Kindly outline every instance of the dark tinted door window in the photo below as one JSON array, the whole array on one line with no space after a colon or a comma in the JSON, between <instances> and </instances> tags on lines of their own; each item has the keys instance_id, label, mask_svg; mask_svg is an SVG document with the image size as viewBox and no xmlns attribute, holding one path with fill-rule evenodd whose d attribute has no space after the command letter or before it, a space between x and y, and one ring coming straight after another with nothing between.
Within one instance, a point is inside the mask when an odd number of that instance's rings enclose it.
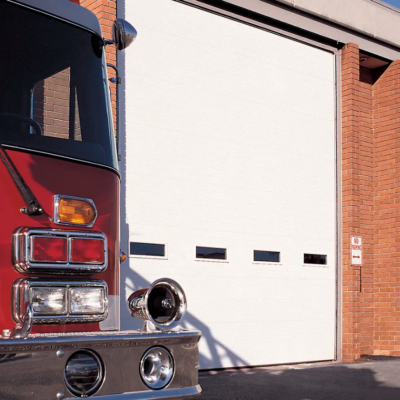
<instances>
[{"instance_id":1,"label":"dark tinted door window","mask_svg":"<svg viewBox=\"0 0 400 400\"><path fill-rule=\"evenodd\" d=\"M268 251L264 251L254 250L254 261L259 262L280 262L280 252Z\"/></svg>"},{"instance_id":2,"label":"dark tinted door window","mask_svg":"<svg viewBox=\"0 0 400 400\"><path fill-rule=\"evenodd\" d=\"M196 249L196 258L203 259L215 259L226 260L226 249L222 248L201 247L197 246Z\"/></svg>"},{"instance_id":3,"label":"dark tinted door window","mask_svg":"<svg viewBox=\"0 0 400 400\"><path fill-rule=\"evenodd\" d=\"M160 257L164 257L165 255L165 245L163 244L140 243L136 242L131 242L130 245L130 254L132 255L153 256Z\"/></svg>"},{"instance_id":4,"label":"dark tinted door window","mask_svg":"<svg viewBox=\"0 0 400 400\"><path fill-rule=\"evenodd\" d=\"M315 264L326 265L327 263L327 255L311 254L304 254L304 263L307 264Z\"/></svg>"}]
</instances>

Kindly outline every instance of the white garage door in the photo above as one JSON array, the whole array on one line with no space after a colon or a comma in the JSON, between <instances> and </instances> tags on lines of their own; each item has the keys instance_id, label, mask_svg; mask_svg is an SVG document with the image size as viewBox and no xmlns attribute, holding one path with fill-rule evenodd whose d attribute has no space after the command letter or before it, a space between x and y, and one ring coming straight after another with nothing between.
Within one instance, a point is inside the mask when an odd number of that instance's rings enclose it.
<instances>
[{"instance_id":1,"label":"white garage door","mask_svg":"<svg viewBox=\"0 0 400 400\"><path fill-rule=\"evenodd\" d=\"M126 217L122 222L122 238L125 242L159 244L151 248L133 244L133 252L155 254L151 256L130 256L129 265L122 264L122 295L128 296L132 290L162 277L171 277L181 283L188 297L189 311L184 326L199 329L203 332L200 348L200 368L208 368L283 363L334 359L335 344L336 199L335 186L335 121L334 56L329 52L213 14L168 0L126 0L126 17L138 28L138 39L126 54ZM225 253L226 259L196 258L196 246L227 250L211 250L197 249L199 253ZM125 313L122 317L122 329L133 328L135 322Z\"/></svg>"}]
</instances>

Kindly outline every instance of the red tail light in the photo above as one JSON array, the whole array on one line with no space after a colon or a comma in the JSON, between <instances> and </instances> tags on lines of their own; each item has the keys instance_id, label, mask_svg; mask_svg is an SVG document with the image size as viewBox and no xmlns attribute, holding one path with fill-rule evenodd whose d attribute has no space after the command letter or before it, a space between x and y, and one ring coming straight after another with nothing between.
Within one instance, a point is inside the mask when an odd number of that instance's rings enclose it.
<instances>
[{"instance_id":1,"label":"red tail light","mask_svg":"<svg viewBox=\"0 0 400 400\"><path fill-rule=\"evenodd\" d=\"M103 264L105 260L104 247L104 241L100 239L73 238L72 238L70 240L70 262L75 263L84 263Z\"/></svg>"},{"instance_id":2,"label":"red tail light","mask_svg":"<svg viewBox=\"0 0 400 400\"><path fill-rule=\"evenodd\" d=\"M68 261L67 246L67 237L53 237L33 236L31 239L31 261L38 262L38 261L45 262L60 262L64 263Z\"/></svg>"},{"instance_id":3,"label":"red tail light","mask_svg":"<svg viewBox=\"0 0 400 400\"><path fill-rule=\"evenodd\" d=\"M90 274L102 272L107 268L108 254L107 238L104 233L87 231L85 232L50 229L33 229L21 227L14 233L13 254L13 259L14 267L17 271L22 273L79 274Z\"/></svg>"}]
</instances>

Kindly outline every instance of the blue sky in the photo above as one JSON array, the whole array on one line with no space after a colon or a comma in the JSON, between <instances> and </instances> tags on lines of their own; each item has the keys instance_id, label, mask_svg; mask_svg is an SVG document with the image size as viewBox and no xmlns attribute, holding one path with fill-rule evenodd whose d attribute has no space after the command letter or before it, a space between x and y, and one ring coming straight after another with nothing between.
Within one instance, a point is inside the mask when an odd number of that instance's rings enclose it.
<instances>
[{"instance_id":1,"label":"blue sky","mask_svg":"<svg viewBox=\"0 0 400 400\"><path fill-rule=\"evenodd\" d=\"M384 2L396 7L400 8L400 0L381 0Z\"/></svg>"}]
</instances>

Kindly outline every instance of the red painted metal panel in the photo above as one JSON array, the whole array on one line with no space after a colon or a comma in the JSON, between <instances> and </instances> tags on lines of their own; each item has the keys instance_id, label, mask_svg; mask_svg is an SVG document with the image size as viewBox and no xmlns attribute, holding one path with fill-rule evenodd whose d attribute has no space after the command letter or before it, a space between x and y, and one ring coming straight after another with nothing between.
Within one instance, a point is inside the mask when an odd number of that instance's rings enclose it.
<instances>
[{"instance_id":1,"label":"red painted metal panel","mask_svg":"<svg viewBox=\"0 0 400 400\"><path fill-rule=\"evenodd\" d=\"M53 224L45 214L38 216L29 216L21 213L19 209L25 206L20 195L4 165L0 161L0 210L2 214L0 220L0 334L3 329L12 329L15 325L11 312L11 291L13 282L24 275L15 271L12 265L12 234L18 227L74 229L81 231L99 231L106 234L108 242L108 269L102 273L92 275L90 278L106 280L110 295L119 295L119 178L116 173L102 168L56 158L12 150L6 150L10 157L46 212L53 217L53 195L58 194L67 195L92 199L97 207L98 217L92 228L68 227ZM54 325L34 325L33 332L71 332L94 331L99 330L99 322L88 324ZM77 278L70 275L66 279Z\"/></svg>"}]
</instances>

